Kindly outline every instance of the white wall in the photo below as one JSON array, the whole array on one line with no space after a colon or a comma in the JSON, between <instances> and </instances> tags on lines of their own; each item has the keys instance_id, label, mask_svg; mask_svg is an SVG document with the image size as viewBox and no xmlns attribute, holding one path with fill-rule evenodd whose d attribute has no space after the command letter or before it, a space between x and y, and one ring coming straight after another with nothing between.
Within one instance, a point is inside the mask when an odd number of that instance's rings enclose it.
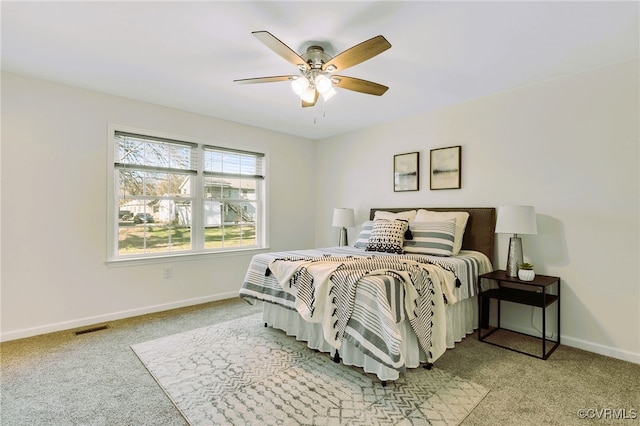
<instances>
[{"instance_id":1,"label":"white wall","mask_svg":"<svg viewBox=\"0 0 640 426\"><path fill-rule=\"evenodd\" d=\"M321 141L318 145L318 156L316 244L320 246L334 245L338 234L331 226L332 207L354 207L358 222L366 221L370 207L463 206L497 206L505 204L528 204L537 207L538 236L523 236L525 257L535 264L538 273L560 276L562 280L561 343L640 363L639 136L638 60L633 60L588 72L556 79L416 116L408 119ZM429 150L453 145L462 145L462 190L429 191ZM394 193L392 184L393 154L420 151L420 191ZM533 331L532 323L540 329L540 314L532 315L532 308L516 305L507 310L504 321L517 329ZM508 235L497 235L497 267L505 268ZM350 229L350 240L354 240L358 231Z\"/></svg>"},{"instance_id":2,"label":"white wall","mask_svg":"<svg viewBox=\"0 0 640 426\"><path fill-rule=\"evenodd\" d=\"M10 74L2 73L2 202L1 338L6 340L160 310L236 296L253 252L228 255L203 256L196 259L122 267L105 265L107 246L107 126L113 123L223 144L235 143L269 152L270 243L273 250L312 247L314 240L314 229L309 225L314 219L313 173L315 142L207 117ZM173 267L173 278L162 278L165 266Z\"/></svg>"}]
</instances>

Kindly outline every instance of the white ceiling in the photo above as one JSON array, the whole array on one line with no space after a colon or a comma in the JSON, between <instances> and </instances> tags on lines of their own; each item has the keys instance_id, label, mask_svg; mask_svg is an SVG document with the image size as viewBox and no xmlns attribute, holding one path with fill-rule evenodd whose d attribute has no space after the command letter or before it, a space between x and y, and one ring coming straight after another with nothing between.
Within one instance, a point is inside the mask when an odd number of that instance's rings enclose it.
<instances>
[{"instance_id":1,"label":"white ceiling","mask_svg":"<svg viewBox=\"0 0 640 426\"><path fill-rule=\"evenodd\" d=\"M480 2L246 2L2 2L2 70L18 73L296 135L316 140L545 80L639 57L639 2ZM327 46L332 56L381 33L393 47L370 60L340 73L390 86L382 98L339 89L337 95L327 103L304 109L286 82L248 85L233 84L234 79L297 73L297 69L253 37L251 31L267 30L301 54L311 40Z\"/></svg>"}]
</instances>

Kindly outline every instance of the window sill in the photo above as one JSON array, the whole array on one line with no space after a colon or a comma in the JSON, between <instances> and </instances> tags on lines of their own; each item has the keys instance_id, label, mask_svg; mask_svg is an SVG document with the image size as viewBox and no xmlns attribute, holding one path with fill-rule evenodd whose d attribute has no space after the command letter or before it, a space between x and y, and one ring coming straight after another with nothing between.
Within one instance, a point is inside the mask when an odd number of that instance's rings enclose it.
<instances>
[{"instance_id":1,"label":"window sill","mask_svg":"<svg viewBox=\"0 0 640 426\"><path fill-rule=\"evenodd\" d=\"M165 264L169 262L180 262L204 259L216 259L230 257L242 256L250 254L257 254L269 251L268 247L261 248L251 248L213 252L183 253L175 254L164 254L155 256L139 257L134 257L111 259L104 262L110 268L134 266L153 264Z\"/></svg>"}]
</instances>

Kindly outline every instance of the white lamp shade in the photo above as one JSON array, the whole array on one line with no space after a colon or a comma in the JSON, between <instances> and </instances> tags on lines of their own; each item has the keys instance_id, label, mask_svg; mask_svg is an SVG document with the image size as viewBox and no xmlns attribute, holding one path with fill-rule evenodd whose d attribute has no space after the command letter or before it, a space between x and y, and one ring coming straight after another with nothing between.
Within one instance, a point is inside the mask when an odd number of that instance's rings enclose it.
<instances>
[{"instance_id":1,"label":"white lamp shade","mask_svg":"<svg viewBox=\"0 0 640 426\"><path fill-rule=\"evenodd\" d=\"M330 87L329 90L328 90L323 93L322 94L323 99L325 102L332 98L338 92L332 87Z\"/></svg>"},{"instance_id":2,"label":"white lamp shade","mask_svg":"<svg viewBox=\"0 0 640 426\"><path fill-rule=\"evenodd\" d=\"M343 228L351 227L355 226L354 209L350 208L334 208L333 219L332 225L335 227L345 227Z\"/></svg>"},{"instance_id":3,"label":"white lamp shade","mask_svg":"<svg viewBox=\"0 0 640 426\"><path fill-rule=\"evenodd\" d=\"M301 95L301 99L307 103L314 103L315 99L316 90L312 87L308 87Z\"/></svg>"},{"instance_id":4,"label":"white lamp shade","mask_svg":"<svg viewBox=\"0 0 640 426\"><path fill-rule=\"evenodd\" d=\"M532 206L501 206L498 210L497 220L495 230L496 233L518 234L537 234L537 226L535 208Z\"/></svg>"},{"instance_id":5,"label":"white lamp shade","mask_svg":"<svg viewBox=\"0 0 640 426\"><path fill-rule=\"evenodd\" d=\"M293 80L292 79L291 85L294 92L295 93L299 96L301 96L309 86L309 82L306 77L299 77Z\"/></svg>"},{"instance_id":6,"label":"white lamp shade","mask_svg":"<svg viewBox=\"0 0 640 426\"><path fill-rule=\"evenodd\" d=\"M325 76L321 74L315 78L315 86L319 93L323 94L332 88L332 83L330 79Z\"/></svg>"}]
</instances>

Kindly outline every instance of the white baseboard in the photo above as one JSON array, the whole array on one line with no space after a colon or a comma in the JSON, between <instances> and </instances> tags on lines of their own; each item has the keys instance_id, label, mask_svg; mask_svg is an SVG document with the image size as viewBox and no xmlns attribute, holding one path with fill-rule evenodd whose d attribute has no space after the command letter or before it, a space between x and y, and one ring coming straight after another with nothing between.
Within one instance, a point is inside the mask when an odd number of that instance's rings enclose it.
<instances>
[{"instance_id":1,"label":"white baseboard","mask_svg":"<svg viewBox=\"0 0 640 426\"><path fill-rule=\"evenodd\" d=\"M238 293L234 292L213 295L196 298L177 301L159 305L150 306L123 311L116 312L90 317L83 318L51 324L8 332L0 334L0 342L8 341L77 328L142 315L159 312L216 301L237 297Z\"/></svg>"},{"instance_id":2,"label":"white baseboard","mask_svg":"<svg viewBox=\"0 0 640 426\"><path fill-rule=\"evenodd\" d=\"M590 352L638 364L640 364L640 354L587 341L567 336L561 333L560 340L561 345L565 345ZM520 324L510 323L502 321L502 327L511 330L530 335L541 337L541 335L539 331L531 327L525 327ZM556 340L555 334L550 336L551 340Z\"/></svg>"},{"instance_id":3,"label":"white baseboard","mask_svg":"<svg viewBox=\"0 0 640 426\"><path fill-rule=\"evenodd\" d=\"M640 364L640 354L628 351L610 347L579 339L561 335L561 344L569 346L591 352L610 357L638 364Z\"/></svg>"}]
</instances>

